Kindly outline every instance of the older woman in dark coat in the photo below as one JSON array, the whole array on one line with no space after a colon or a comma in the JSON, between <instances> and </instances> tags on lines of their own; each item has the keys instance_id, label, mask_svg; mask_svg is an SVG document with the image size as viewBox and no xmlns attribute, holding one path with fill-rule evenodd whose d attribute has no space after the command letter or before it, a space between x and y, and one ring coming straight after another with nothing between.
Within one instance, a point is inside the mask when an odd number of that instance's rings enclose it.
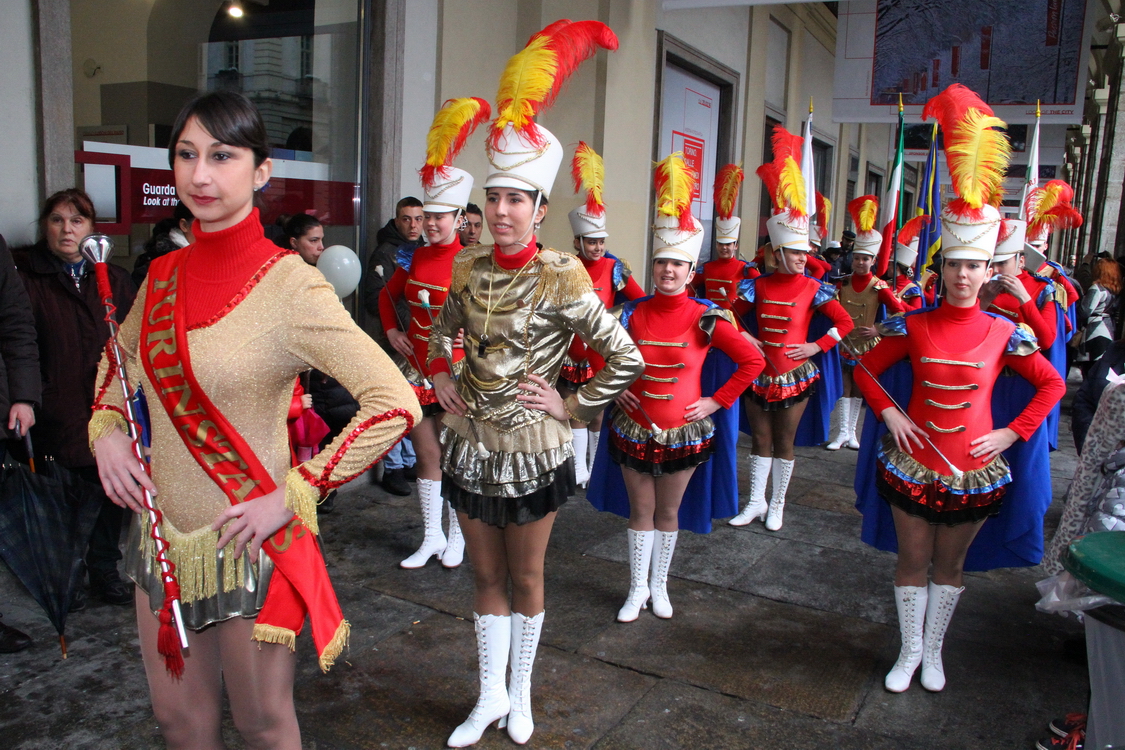
<instances>
[{"instance_id":1,"label":"older woman in dark coat","mask_svg":"<svg viewBox=\"0 0 1125 750\"><path fill-rule=\"evenodd\" d=\"M50 456L91 484L103 503L86 555L92 594L114 605L131 603L133 588L121 579L116 566L121 557L118 542L125 512L107 499L102 491L96 464L87 442L87 429L94 400L97 368L109 333L92 266L82 258L79 247L82 238L94 232L95 209L86 192L72 188L49 196L40 217L41 239L36 245L13 253L26 288L34 317L43 390L42 405L33 434L37 453ZM125 319L137 291L126 270L111 264L109 270L119 322ZM71 607L81 607L78 600Z\"/></svg>"}]
</instances>

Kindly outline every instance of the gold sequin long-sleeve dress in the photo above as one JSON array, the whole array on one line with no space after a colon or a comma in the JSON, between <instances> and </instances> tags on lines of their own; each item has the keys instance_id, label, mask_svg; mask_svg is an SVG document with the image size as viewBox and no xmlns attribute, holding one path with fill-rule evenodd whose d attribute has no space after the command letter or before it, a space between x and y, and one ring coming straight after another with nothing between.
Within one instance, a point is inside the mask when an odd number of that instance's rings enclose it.
<instances>
[{"instance_id":1,"label":"gold sequin long-sleeve dress","mask_svg":"<svg viewBox=\"0 0 1125 750\"><path fill-rule=\"evenodd\" d=\"M548 249L537 250L533 239L526 250L514 256L497 256L493 246L478 246L465 250L455 258L450 293L434 325L428 354L431 365L450 356L454 336L463 328L466 355L455 387L467 406L466 417L445 414L442 431L443 496L457 509L494 526L535 521L558 508L574 490L573 453L569 423L524 406L516 398L519 384L535 373L554 386L575 333L604 358L605 368L564 402L571 416L587 423L642 374L645 365L635 344L593 291L589 276L573 256ZM488 450L483 458L477 444Z\"/></svg>"},{"instance_id":2,"label":"gold sequin long-sleeve dress","mask_svg":"<svg viewBox=\"0 0 1125 750\"><path fill-rule=\"evenodd\" d=\"M381 348L354 323L321 273L290 252L281 252L267 262L217 318L187 331L192 369L201 388L245 440L280 487L285 486L286 503L312 532L318 533L316 505L327 493L370 467L421 418L418 402L410 387ZM195 629L236 616L254 617L264 602L273 565L265 551L253 565L244 554L236 563L227 549L216 551L218 535L210 525L229 504L227 497L194 460L156 396L136 355L147 289L141 291L119 334L129 378L147 392L152 435L151 462L153 480L158 489L157 504L164 514L163 536L170 542L169 557L177 566L186 626ZM286 419L297 375L313 367L336 378L361 405L357 414L331 445L307 462L291 468ZM129 576L147 592L154 612L160 609L163 593L147 529L147 516L133 517L124 564ZM98 375L99 392L90 431L91 442L116 427L124 428L121 385L110 377L104 356Z\"/></svg>"}]
</instances>

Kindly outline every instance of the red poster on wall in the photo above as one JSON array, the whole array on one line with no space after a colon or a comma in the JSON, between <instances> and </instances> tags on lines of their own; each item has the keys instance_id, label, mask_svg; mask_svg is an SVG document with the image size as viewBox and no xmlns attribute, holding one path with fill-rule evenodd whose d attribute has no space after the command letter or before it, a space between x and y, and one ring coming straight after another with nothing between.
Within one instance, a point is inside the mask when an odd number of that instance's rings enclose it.
<instances>
[{"instance_id":1,"label":"red poster on wall","mask_svg":"<svg viewBox=\"0 0 1125 750\"><path fill-rule=\"evenodd\" d=\"M704 164L705 141L674 130L673 135L672 152L680 151L683 153L686 166L694 172L696 186L692 201L697 203L700 199L700 184L702 179Z\"/></svg>"}]
</instances>

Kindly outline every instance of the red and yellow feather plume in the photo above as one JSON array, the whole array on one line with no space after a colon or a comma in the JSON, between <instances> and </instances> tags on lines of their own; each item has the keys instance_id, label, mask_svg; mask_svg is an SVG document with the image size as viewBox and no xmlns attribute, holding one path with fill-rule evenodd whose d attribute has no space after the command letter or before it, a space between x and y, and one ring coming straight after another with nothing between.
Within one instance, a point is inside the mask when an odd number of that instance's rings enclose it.
<instances>
[{"instance_id":1,"label":"red and yellow feather plume","mask_svg":"<svg viewBox=\"0 0 1125 750\"><path fill-rule=\"evenodd\" d=\"M684 161L682 152L675 152L656 164L655 171L655 186L657 194L657 212L662 215L679 217L679 229L692 232L695 228L695 222L691 212L691 206L696 186L696 177L694 171L688 168Z\"/></svg>"},{"instance_id":2,"label":"red and yellow feather plume","mask_svg":"<svg viewBox=\"0 0 1125 750\"><path fill-rule=\"evenodd\" d=\"M609 27L597 21L578 21L561 20L551 24L531 37L524 49L510 58L502 74L497 95L497 115L489 136L489 145L495 147L500 134L509 123L529 141L540 146L542 142L533 118L551 105L557 97L564 83L583 61L594 55L598 49L617 50L618 39Z\"/></svg>"},{"instance_id":3,"label":"red and yellow feather plume","mask_svg":"<svg viewBox=\"0 0 1125 750\"><path fill-rule=\"evenodd\" d=\"M865 195L854 199L847 204L847 210L855 225L857 233L867 233L874 230L878 217L878 198L873 195Z\"/></svg>"},{"instance_id":4,"label":"red and yellow feather plume","mask_svg":"<svg viewBox=\"0 0 1125 750\"><path fill-rule=\"evenodd\" d=\"M744 180L744 173L740 165L728 164L721 168L716 178L714 186L714 198L717 218L726 220L732 217L735 209L741 185Z\"/></svg>"},{"instance_id":5,"label":"red and yellow feather plume","mask_svg":"<svg viewBox=\"0 0 1125 750\"><path fill-rule=\"evenodd\" d=\"M984 217L981 210L994 195L1004 178L1011 152L1010 145L1005 134L993 128L1007 127L973 91L959 84L953 84L928 102L923 111L923 120L933 116L938 121L943 134L945 151L954 189L959 196L948 208L954 213L976 219Z\"/></svg>"},{"instance_id":6,"label":"red and yellow feather plume","mask_svg":"<svg viewBox=\"0 0 1125 750\"><path fill-rule=\"evenodd\" d=\"M423 185L428 188L433 186L439 176L444 176L445 167L450 166L455 158L463 148L468 138L478 126L489 119L491 115L490 105L483 99L475 97L448 99L436 114L427 137L427 154L425 163L419 172Z\"/></svg>"},{"instance_id":7,"label":"red and yellow feather plume","mask_svg":"<svg viewBox=\"0 0 1125 750\"><path fill-rule=\"evenodd\" d=\"M605 175L603 159L594 149L584 142L580 141L573 156L571 171L576 194L584 184L586 192L586 212L592 216L602 216L604 212L603 192Z\"/></svg>"},{"instance_id":8,"label":"red and yellow feather plume","mask_svg":"<svg viewBox=\"0 0 1125 750\"><path fill-rule=\"evenodd\" d=\"M772 161L759 167L755 172L762 180L774 206L775 213L788 210L795 216L807 215L808 197L805 193L804 179L800 167L802 139L789 133L783 126L777 125L774 130L772 141L774 156Z\"/></svg>"},{"instance_id":9,"label":"red and yellow feather plume","mask_svg":"<svg viewBox=\"0 0 1125 750\"><path fill-rule=\"evenodd\" d=\"M826 198L823 194L818 191L816 193L816 223L821 239L827 238L827 228L829 223L832 206L832 202Z\"/></svg>"},{"instance_id":10,"label":"red and yellow feather plume","mask_svg":"<svg viewBox=\"0 0 1125 750\"><path fill-rule=\"evenodd\" d=\"M1041 233L1045 227L1049 230L1061 228L1066 229L1078 227L1082 224L1082 216L1071 203L1075 193L1069 184L1061 180L1051 180L1042 187L1036 189L1028 196L1027 211L1029 225L1028 229L1029 235L1035 236Z\"/></svg>"},{"instance_id":11,"label":"red and yellow feather plume","mask_svg":"<svg viewBox=\"0 0 1125 750\"><path fill-rule=\"evenodd\" d=\"M901 244L908 247L918 238L922 229L930 220L930 216L922 214L914 217L906 222L898 232L897 237L897 241Z\"/></svg>"}]
</instances>

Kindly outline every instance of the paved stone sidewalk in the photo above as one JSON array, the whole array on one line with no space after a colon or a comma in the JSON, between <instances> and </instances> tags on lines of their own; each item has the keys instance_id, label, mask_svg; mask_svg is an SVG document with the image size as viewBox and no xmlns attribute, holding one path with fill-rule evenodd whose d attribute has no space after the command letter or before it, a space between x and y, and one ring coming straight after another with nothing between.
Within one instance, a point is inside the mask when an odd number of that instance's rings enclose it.
<instances>
[{"instance_id":1,"label":"paved stone sidewalk","mask_svg":"<svg viewBox=\"0 0 1125 750\"><path fill-rule=\"evenodd\" d=\"M898 639L892 592L893 556L862 545L851 485L856 452L800 449L783 530L770 534L758 523L740 530L720 523L711 535L681 534L669 585L676 616L666 622L645 611L637 622L623 626L613 621L628 589L624 519L595 511L579 496L561 509L548 553L545 625L534 676L535 734L527 747L620 749L873 748L1032 748L1051 717L1083 708L1088 684L1077 625L1035 611L1037 568L971 574L946 642L947 689L938 695L925 692L916 682L905 695L886 694L881 681L897 655ZM328 675L319 674L307 635L299 642L300 664L296 692L304 743L307 748L439 748L476 701L476 662L469 563L449 572L433 562L421 571L405 571L396 566L422 539L415 499L395 498L362 481L341 494L335 512L321 521L329 569L353 631L350 650ZM30 651L0 657L0 748L163 748L150 708L131 609L92 603L68 622L69 659L61 661L53 630L19 584L0 565L0 607L5 621L37 638ZM1053 529L1076 460L1068 431L1051 459L1055 499L1046 524ZM492 729L476 747L515 747L506 734ZM229 718L226 733L230 747L242 747Z\"/></svg>"}]
</instances>

